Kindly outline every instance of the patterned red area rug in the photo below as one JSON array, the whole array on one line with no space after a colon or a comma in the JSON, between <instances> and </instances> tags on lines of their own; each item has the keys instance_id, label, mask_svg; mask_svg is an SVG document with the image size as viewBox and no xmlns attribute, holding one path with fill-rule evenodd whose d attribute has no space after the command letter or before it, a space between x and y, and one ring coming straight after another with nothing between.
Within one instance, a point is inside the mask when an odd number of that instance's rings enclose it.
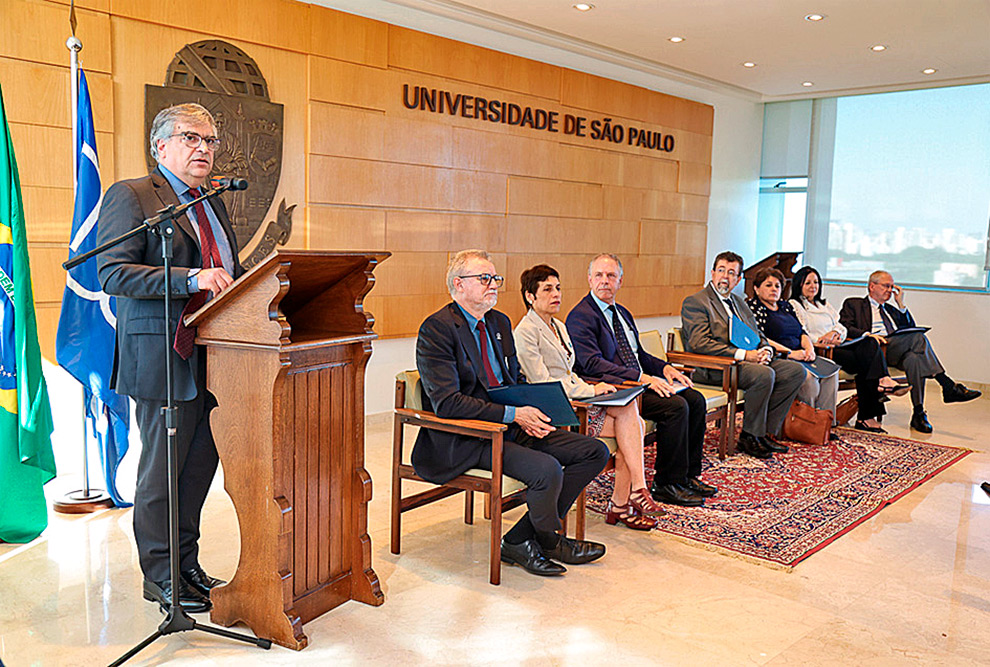
<instances>
[{"instance_id":1,"label":"patterned red area rug","mask_svg":"<svg viewBox=\"0 0 990 667\"><path fill-rule=\"evenodd\" d=\"M789 567L795 565L967 455L969 450L846 429L838 429L841 440L822 447L788 442L792 450L764 461L740 454L720 462L717 457L717 431L712 427L706 433L703 480L719 487L720 493L701 508L683 508L664 504L669 513L659 518L657 530L704 544L707 548L752 558L767 565ZM601 475L588 486L588 507L601 515L612 492L614 472ZM655 448L646 448L647 481L652 480Z\"/></svg>"}]
</instances>

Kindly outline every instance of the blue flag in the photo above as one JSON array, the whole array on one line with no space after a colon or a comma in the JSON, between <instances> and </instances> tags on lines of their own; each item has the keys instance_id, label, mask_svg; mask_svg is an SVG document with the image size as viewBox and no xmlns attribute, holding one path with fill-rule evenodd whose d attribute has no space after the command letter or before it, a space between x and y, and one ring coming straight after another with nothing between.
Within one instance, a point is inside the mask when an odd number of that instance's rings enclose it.
<instances>
[{"instance_id":1,"label":"blue flag","mask_svg":"<svg viewBox=\"0 0 990 667\"><path fill-rule=\"evenodd\" d=\"M97 437L107 492L118 507L131 506L121 498L116 488L116 471L128 448L129 400L109 388L115 349L116 307L115 298L105 295L99 283L95 256L69 271L63 298L56 343L56 358L59 364L84 386L86 416L90 429ZM95 248L97 233L96 225L103 197L101 185L90 97L84 73L79 69L79 81L77 134L75 138L77 177L74 212L69 251L69 259Z\"/></svg>"},{"instance_id":2,"label":"blue flag","mask_svg":"<svg viewBox=\"0 0 990 667\"><path fill-rule=\"evenodd\" d=\"M28 542L38 537L47 526L47 507L43 485L54 477L56 471L50 438L53 428L51 409L42 367L31 281L27 238L17 165L3 103L2 90L0 85L0 542Z\"/></svg>"}]
</instances>

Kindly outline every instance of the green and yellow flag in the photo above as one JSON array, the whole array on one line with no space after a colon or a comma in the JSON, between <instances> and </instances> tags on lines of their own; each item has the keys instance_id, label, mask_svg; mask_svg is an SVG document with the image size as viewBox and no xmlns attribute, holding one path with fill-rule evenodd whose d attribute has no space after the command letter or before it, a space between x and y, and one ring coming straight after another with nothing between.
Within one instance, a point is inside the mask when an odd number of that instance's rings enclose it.
<instances>
[{"instance_id":1,"label":"green and yellow flag","mask_svg":"<svg viewBox=\"0 0 990 667\"><path fill-rule=\"evenodd\" d=\"M31 281L26 233L18 172L0 85L0 542L27 542L39 536L47 525L47 507L42 486L56 475L50 437L53 430L52 414L42 369Z\"/></svg>"}]
</instances>

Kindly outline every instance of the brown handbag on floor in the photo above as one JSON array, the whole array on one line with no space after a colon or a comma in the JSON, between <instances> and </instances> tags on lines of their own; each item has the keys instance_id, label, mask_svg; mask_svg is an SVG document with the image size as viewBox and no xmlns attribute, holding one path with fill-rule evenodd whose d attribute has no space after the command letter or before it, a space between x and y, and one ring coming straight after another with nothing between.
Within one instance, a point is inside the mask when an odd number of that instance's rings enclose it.
<instances>
[{"instance_id":1,"label":"brown handbag on floor","mask_svg":"<svg viewBox=\"0 0 990 667\"><path fill-rule=\"evenodd\" d=\"M823 445L829 442L829 435L833 420L832 411L816 409L802 402L795 400L785 418L782 430L784 438L794 441L819 445Z\"/></svg>"}]
</instances>

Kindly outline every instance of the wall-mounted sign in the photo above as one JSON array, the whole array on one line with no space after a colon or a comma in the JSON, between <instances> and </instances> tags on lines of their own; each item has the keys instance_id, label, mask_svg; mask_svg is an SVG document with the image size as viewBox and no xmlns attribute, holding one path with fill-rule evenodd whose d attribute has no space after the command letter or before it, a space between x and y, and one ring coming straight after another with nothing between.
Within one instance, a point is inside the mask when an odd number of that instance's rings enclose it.
<instances>
[{"instance_id":1,"label":"wall-mounted sign","mask_svg":"<svg viewBox=\"0 0 990 667\"><path fill-rule=\"evenodd\" d=\"M479 121L589 138L593 140L638 147L672 154L675 147L675 136L657 131L614 122L612 118L590 118L537 107L525 106L499 99L492 99L415 85L403 84L402 101L405 108L443 115L458 116Z\"/></svg>"},{"instance_id":2,"label":"wall-mounted sign","mask_svg":"<svg viewBox=\"0 0 990 667\"><path fill-rule=\"evenodd\" d=\"M172 105L190 102L199 103L210 111L216 122L221 145L215 156L215 174L243 178L250 182L250 189L240 192L226 191L223 195L240 248L244 249L255 237L271 207L280 179L283 139L283 105L271 102L266 82L256 63L242 49L221 40L207 40L183 46L168 67L165 87L146 85L145 137L149 136L152 121L160 110ZM279 206L276 220L270 221L249 257L242 258L241 263L248 269L270 253L278 244L284 245L291 234L293 205L286 207L284 198ZM148 154L148 168L154 168L156 161Z\"/></svg>"}]
</instances>

